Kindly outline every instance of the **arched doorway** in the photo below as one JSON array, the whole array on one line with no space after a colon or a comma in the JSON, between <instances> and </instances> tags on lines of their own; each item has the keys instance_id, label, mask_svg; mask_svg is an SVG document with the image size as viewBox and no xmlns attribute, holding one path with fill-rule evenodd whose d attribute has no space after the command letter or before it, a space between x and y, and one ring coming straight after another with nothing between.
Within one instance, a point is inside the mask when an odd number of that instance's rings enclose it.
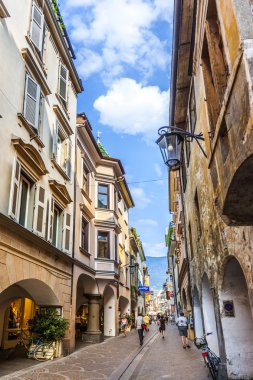
<instances>
[{"instance_id":1,"label":"arched doorway","mask_svg":"<svg viewBox=\"0 0 253 380\"><path fill-rule=\"evenodd\" d=\"M52 289L48 285L41 281L36 279L29 279L25 280L22 280L10 286L0 294L0 343L2 348L5 349L15 346L20 332L22 330L27 330L28 326L27 322L36 314L41 312L41 309L56 308L61 314L61 306L57 297Z\"/></svg>"},{"instance_id":2,"label":"arched doorway","mask_svg":"<svg viewBox=\"0 0 253 380\"><path fill-rule=\"evenodd\" d=\"M193 298L194 320L194 325L195 333L196 337L201 337L203 334L203 321L202 317L201 306L199 298L199 294L197 289L195 285L194 289Z\"/></svg>"},{"instance_id":3,"label":"arched doorway","mask_svg":"<svg viewBox=\"0 0 253 380\"><path fill-rule=\"evenodd\" d=\"M113 289L109 286L105 288L104 295L104 335L107 336L115 336L116 334L115 321L116 314L115 316L116 303L115 296Z\"/></svg>"},{"instance_id":4,"label":"arched doorway","mask_svg":"<svg viewBox=\"0 0 253 380\"><path fill-rule=\"evenodd\" d=\"M205 331L206 333L210 333L211 331L212 335L207 336L207 339L210 349L214 351L218 356L219 354L218 341L216 323L214 308L213 296L210 283L206 273L205 273L202 280L202 306L204 322Z\"/></svg>"},{"instance_id":5,"label":"arched doorway","mask_svg":"<svg viewBox=\"0 0 253 380\"><path fill-rule=\"evenodd\" d=\"M222 312L222 323L227 359L227 367L228 377L231 379L253 379L253 324L252 313L249 301L248 290L244 274L238 261L232 256L228 261L225 267L222 288L220 297Z\"/></svg>"},{"instance_id":6,"label":"arched doorway","mask_svg":"<svg viewBox=\"0 0 253 380\"><path fill-rule=\"evenodd\" d=\"M103 314L101 311L101 306L102 302L99 297L98 288L97 284L94 278L84 273L79 276L77 283L76 296L76 306L75 329L75 335L77 340L87 340L87 334L83 335L87 332L89 321L90 307L92 303L93 312L97 315L94 316L97 322L96 325L96 329L103 329ZM98 296L94 299L91 302L92 295Z\"/></svg>"},{"instance_id":7,"label":"arched doorway","mask_svg":"<svg viewBox=\"0 0 253 380\"><path fill-rule=\"evenodd\" d=\"M187 301L186 292L184 288L183 288L182 292L182 296L183 310L185 313L187 310Z\"/></svg>"},{"instance_id":8,"label":"arched doorway","mask_svg":"<svg viewBox=\"0 0 253 380\"><path fill-rule=\"evenodd\" d=\"M119 327L118 325L119 333L121 330L121 318L123 314L129 314L130 316L130 305L129 301L126 297L122 296L119 297L119 303L118 305L119 309L118 321Z\"/></svg>"}]
</instances>

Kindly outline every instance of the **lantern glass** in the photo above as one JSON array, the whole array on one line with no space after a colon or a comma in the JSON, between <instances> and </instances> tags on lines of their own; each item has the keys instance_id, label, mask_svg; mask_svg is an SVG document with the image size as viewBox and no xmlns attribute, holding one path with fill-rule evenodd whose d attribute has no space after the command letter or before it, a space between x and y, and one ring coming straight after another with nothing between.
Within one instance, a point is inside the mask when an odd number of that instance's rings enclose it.
<instances>
[{"instance_id":1,"label":"lantern glass","mask_svg":"<svg viewBox=\"0 0 253 380\"><path fill-rule=\"evenodd\" d=\"M157 140L157 144L159 145L165 164L170 167L174 167L180 165L181 161L182 143L183 140L181 136L177 134L169 133L165 133Z\"/></svg>"}]
</instances>

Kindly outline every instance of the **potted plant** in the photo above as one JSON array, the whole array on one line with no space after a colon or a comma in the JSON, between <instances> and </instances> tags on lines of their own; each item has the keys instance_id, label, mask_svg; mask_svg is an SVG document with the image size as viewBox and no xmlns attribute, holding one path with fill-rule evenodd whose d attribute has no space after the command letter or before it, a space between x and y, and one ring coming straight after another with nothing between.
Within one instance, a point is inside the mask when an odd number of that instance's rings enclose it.
<instances>
[{"instance_id":1,"label":"potted plant","mask_svg":"<svg viewBox=\"0 0 253 380\"><path fill-rule=\"evenodd\" d=\"M28 321L29 331L39 337L45 342L55 342L55 357L61 356L62 346L62 341L65 335L68 325L68 321L57 313L55 310L48 309L43 313L36 315Z\"/></svg>"}]
</instances>

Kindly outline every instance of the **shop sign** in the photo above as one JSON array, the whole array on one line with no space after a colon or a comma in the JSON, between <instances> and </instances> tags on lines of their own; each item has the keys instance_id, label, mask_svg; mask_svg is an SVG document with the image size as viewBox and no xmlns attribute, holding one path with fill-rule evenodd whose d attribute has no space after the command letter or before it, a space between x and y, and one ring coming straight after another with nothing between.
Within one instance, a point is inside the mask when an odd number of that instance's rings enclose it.
<instances>
[{"instance_id":1,"label":"shop sign","mask_svg":"<svg viewBox=\"0 0 253 380\"><path fill-rule=\"evenodd\" d=\"M234 304L232 300L227 300L229 301L223 301L224 316L225 315L227 317L235 317L234 306Z\"/></svg>"}]
</instances>

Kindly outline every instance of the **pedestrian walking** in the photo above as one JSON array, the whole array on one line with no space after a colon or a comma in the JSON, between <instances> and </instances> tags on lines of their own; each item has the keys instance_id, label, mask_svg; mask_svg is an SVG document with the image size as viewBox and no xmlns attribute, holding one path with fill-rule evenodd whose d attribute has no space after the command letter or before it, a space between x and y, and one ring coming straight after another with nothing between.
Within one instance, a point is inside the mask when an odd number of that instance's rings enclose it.
<instances>
[{"instance_id":1,"label":"pedestrian walking","mask_svg":"<svg viewBox=\"0 0 253 380\"><path fill-rule=\"evenodd\" d=\"M150 319L148 315L146 315L143 317L146 327L146 331L150 331L149 330Z\"/></svg>"},{"instance_id":2,"label":"pedestrian walking","mask_svg":"<svg viewBox=\"0 0 253 380\"><path fill-rule=\"evenodd\" d=\"M141 313L139 313L137 318L136 319L135 328L137 329L139 337L140 344L142 347L143 343L143 327L142 327L145 323L143 317Z\"/></svg>"},{"instance_id":3,"label":"pedestrian walking","mask_svg":"<svg viewBox=\"0 0 253 380\"><path fill-rule=\"evenodd\" d=\"M162 315L159 322L159 330L162 335L163 340L165 336L165 332L166 326L165 328L166 322L166 320L164 316Z\"/></svg>"},{"instance_id":4,"label":"pedestrian walking","mask_svg":"<svg viewBox=\"0 0 253 380\"><path fill-rule=\"evenodd\" d=\"M186 347L190 348L189 342L188 339L188 321L186 317L185 317L183 312L181 312L176 324L177 324L179 331L179 335L181 336L182 344L183 348L186 349Z\"/></svg>"},{"instance_id":5,"label":"pedestrian walking","mask_svg":"<svg viewBox=\"0 0 253 380\"><path fill-rule=\"evenodd\" d=\"M170 324L173 325L174 325L175 321L175 316L172 314L170 318Z\"/></svg>"},{"instance_id":6,"label":"pedestrian walking","mask_svg":"<svg viewBox=\"0 0 253 380\"><path fill-rule=\"evenodd\" d=\"M127 330L128 326L128 321L125 314L123 314L121 321L121 330L123 333L125 338Z\"/></svg>"}]
</instances>

